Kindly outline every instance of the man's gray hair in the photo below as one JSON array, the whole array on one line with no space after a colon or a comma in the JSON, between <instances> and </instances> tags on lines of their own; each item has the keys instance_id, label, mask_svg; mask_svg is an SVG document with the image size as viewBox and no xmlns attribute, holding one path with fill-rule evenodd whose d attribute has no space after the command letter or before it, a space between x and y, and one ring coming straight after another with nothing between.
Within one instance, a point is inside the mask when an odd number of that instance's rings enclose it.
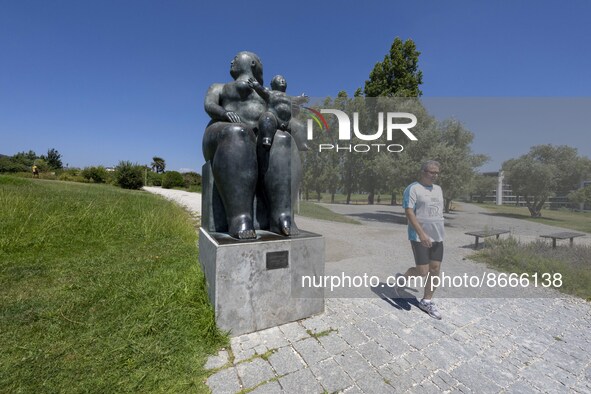
<instances>
[{"instance_id":1,"label":"man's gray hair","mask_svg":"<svg viewBox=\"0 0 591 394\"><path fill-rule=\"evenodd\" d=\"M433 160L429 160L429 161L424 162L421 167L421 171L427 171L429 166L435 166L439 168L441 168L441 166L439 162Z\"/></svg>"}]
</instances>

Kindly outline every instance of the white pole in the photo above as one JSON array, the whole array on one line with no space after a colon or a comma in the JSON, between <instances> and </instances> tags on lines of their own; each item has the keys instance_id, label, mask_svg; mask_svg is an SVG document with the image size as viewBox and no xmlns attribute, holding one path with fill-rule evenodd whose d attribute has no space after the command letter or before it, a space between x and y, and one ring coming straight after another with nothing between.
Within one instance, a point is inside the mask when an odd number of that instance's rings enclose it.
<instances>
[{"instance_id":1,"label":"white pole","mask_svg":"<svg viewBox=\"0 0 591 394\"><path fill-rule=\"evenodd\" d=\"M496 197L496 205L502 205L503 203L503 188L504 172L501 170L498 175L498 179Z\"/></svg>"}]
</instances>

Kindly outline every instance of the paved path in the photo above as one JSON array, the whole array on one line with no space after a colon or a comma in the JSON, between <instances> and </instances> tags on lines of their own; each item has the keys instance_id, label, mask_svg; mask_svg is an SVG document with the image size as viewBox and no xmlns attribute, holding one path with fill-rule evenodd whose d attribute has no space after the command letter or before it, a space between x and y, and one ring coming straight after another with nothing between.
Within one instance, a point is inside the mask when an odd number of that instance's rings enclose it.
<instances>
[{"instance_id":1,"label":"paved path","mask_svg":"<svg viewBox=\"0 0 591 394\"><path fill-rule=\"evenodd\" d=\"M407 298L395 298L388 287L344 289L327 294L325 314L231 339L231 347L210 358L205 366L213 372L206 381L213 393L232 393L247 390L257 393L285 393L332 392L362 393L403 392L570 392L591 393L591 306L588 302L545 289L530 289L524 295L497 291L496 298L476 298L483 295L468 291L455 293L439 289L436 296L444 320L433 320L416 307L416 296L420 298L420 292L412 288L406 291ZM332 210L358 218L364 225L343 224L298 217L299 228L323 234L326 240L326 275L376 275L382 280L412 264L412 255L407 244L403 213L401 207L331 205ZM460 212L449 215L443 271L451 275L478 275L496 272L468 259L474 239L462 233L484 227L507 227L523 240L537 239L540 234L557 228L481 213L477 207L463 204ZM590 237L577 239L588 243Z\"/></svg>"}]
</instances>

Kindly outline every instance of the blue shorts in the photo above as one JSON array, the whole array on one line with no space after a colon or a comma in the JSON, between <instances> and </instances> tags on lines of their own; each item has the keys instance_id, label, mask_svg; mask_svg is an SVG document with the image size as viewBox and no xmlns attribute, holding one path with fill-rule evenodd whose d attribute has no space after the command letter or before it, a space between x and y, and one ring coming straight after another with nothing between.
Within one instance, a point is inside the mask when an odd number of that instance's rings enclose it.
<instances>
[{"instance_id":1,"label":"blue shorts","mask_svg":"<svg viewBox=\"0 0 591 394\"><path fill-rule=\"evenodd\" d=\"M444 252L443 242L432 242L431 248L428 248L422 245L421 242L411 241L410 240L416 265L426 265L430 263L430 261L437 261L441 262L443 258L443 250Z\"/></svg>"}]
</instances>

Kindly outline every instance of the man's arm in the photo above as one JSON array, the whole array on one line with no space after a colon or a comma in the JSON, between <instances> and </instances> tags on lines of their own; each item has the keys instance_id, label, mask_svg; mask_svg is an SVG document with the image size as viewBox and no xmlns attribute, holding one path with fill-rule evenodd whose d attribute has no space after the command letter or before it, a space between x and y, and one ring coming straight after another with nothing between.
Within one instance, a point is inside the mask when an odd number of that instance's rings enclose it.
<instances>
[{"instance_id":1,"label":"man's arm","mask_svg":"<svg viewBox=\"0 0 591 394\"><path fill-rule=\"evenodd\" d=\"M413 208L406 208L405 213L408 220L417 233L422 245L429 248L432 246L431 240L427 235L418 221L414 212Z\"/></svg>"}]
</instances>

